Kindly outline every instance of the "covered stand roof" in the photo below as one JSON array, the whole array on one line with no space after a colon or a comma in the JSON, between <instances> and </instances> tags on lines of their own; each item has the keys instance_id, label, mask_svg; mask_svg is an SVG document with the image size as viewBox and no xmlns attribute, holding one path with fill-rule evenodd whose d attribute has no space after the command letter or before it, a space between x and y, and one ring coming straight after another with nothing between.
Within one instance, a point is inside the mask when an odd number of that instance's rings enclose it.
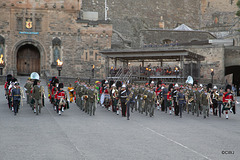
<instances>
[{"instance_id":1,"label":"covered stand roof","mask_svg":"<svg viewBox=\"0 0 240 160\"><path fill-rule=\"evenodd\" d=\"M205 59L205 57L189 51L181 49L160 49L156 50L150 49L152 50L146 49L141 50L139 49L131 49L127 50L103 50L99 52L110 58L116 58L120 60L128 60L132 61L137 60L174 60L180 60L180 56L184 56L184 58L195 61L204 61Z\"/></svg>"}]
</instances>

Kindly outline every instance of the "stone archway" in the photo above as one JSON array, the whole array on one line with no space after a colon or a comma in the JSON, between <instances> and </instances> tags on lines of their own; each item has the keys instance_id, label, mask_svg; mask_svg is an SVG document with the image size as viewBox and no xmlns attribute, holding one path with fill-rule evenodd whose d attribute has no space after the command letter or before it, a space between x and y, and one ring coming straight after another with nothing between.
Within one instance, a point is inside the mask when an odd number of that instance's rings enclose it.
<instances>
[{"instance_id":1,"label":"stone archway","mask_svg":"<svg viewBox=\"0 0 240 160\"><path fill-rule=\"evenodd\" d=\"M20 75L29 75L33 72L36 72L40 74L40 53L38 49L38 48L31 44L27 44L20 47L17 53L17 74Z\"/></svg>"},{"instance_id":2,"label":"stone archway","mask_svg":"<svg viewBox=\"0 0 240 160\"><path fill-rule=\"evenodd\" d=\"M44 72L46 64L45 51L43 47L38 41L31 39L24 39L26 40L22 40L15 44L14 49L13 47L14 59L14 63L12 64L16 65L12 67L14 68L13 74L15 75L20 74L22 73L18 73L19 69L19 65L23 65L24 64L19 64L19 60L18 58L25 60L24 65L29 65L29 66L34 64L32 61L28 63L28 62L25 61L28 59L23 59L25 58L20 56L23 55L32 55L32 60L37 62L35 69L29 69L27 75L33 70L34 70L40 74L41 74ZM20 51L24 52L22 51L25 50L25 52L30 52L28 53L19 53L19 51ZM34 57L34 55L36 56L38 57ZM26 67L25 69L28 67L26 66L24 67ZM22 63L21 61L20 63Z\"/></svg>"}]
</instances>

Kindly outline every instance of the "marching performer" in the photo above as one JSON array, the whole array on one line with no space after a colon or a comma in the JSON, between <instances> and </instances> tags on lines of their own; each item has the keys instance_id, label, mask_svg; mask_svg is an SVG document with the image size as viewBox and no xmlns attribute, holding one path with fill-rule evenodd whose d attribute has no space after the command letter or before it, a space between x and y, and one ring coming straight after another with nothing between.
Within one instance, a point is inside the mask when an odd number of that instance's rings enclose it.
<instances>
[{"instance_id":1,"label":"marching performer","mask_svg":"<svg viewBox=\"0 0 240 160\"><path fill-rule=\"evenodd\" d=\"M8 75L7 76L7 81L6 81L4 86L6 99L8 100L9 96L9 91L8 93L9 90L8 89L10 85L13 78L11 74L10 74Z\"/></svg>"},{"instance_id":2,"label":"marching performer","mask_svg":"<svg viewBox=\"0 0 240 160\"><path fill-rule=\"evenodd\" d=\"M55 78L53 84L51 92L51 102L53 105L54 110L57 111L57 105L56 101L55 96L58 91L59 81L57 78Z\"/></svg>"},{"instance_id":3,"label":"marching performer","mask_svg":"<svg viewBox=\"0 0 240 160\"><path fill-rule=\"evenodd\" d=\"M9 87L8 88L8 99L9 109L13 111L14 111L13 103L12 98L12 91L15 87L15 82L17 82L17 79L16 78L12 78L12 82L11 80Z\"/></svg>"},{"instance_id":4,"label":"marching performer","mask_svg":"<svg viewBox=\"0 0 240 160\"><path fill-rule=\"evenodd\" d=\"M213 88L212 95L213 109L213 115L216 116L217 116L217 112L218 108L217 109L218 105L218 102L217 101L219 94L217 90L217 86L214 86Z\"/></svg>"},{"instance_id":5,"label":"marching performer","mask_svg":"<svg viewBox=\"0 0 240 160\"><path fill-rule=\"evenodd\" d=\"M160 80L157 84L157 87L155 91L157 98L157 108L159 111L161 103L162 96L161 92L162 94L162 90L160 89L162 89L161 84Z\"/></svg>"},{"instance_id":6,"label":"marching performer","mask_svg":"<svg viewBox=\"0 0 240 160\"><path fill-rule=\"evenodd\" d=\"M31 95L29 95L31 91L32 85L31 79L30 76L27 80L26 85L25 83L24 88L27 98L27 104L30 104L30 97L29 96Z\"/></svg>"},{"instance_id":7,"label":"marching performer","mask_svg":"<svg viewBox=\"0 0 240 160\"><path fill-rule=\"evenodd\" d=\"M172 96L173 86L171 83L169 86L169 90L167 94L167 108L169 108L169 112L171 116L172 113L172 105L173 107L172 100Z\"/></svg>"},{"instance_id":8,"label":"marching performer","mask_svg":"<svg viewBox=\"0 0 240 160\"><path fill-rule=\"evenodd\" d=\"M201 89L201 87L197 87L199 88L196 88L195 94L196 98L195 105L195 109L197 116L198 117L199 117L199 113L201 110L201 97L203 93Z\"/></svg>"},{"instance_id":9,"label":"marching performer","mask_svg":"<svg viewBox=\"0 0 240 160\"><path fill-rule=\"evenodd\" d=\"M124 84L123 83L122 88L119 93L120 102L121 102L122 113L122 117L126 117L126 100L128 96L127 95L126 85Z\"/></svg>"},{"instance_id":10,"label":"marching performer","mask_svg":"<svg viewBox=\"0 0 240 160\"><path fill-rule=\"evenodd\" d=\"M109 112L111 110L110 103L110 91L108 81L105 82L106 84L103 89L105 90L103 90L104 96L104 105L106 109L108 109Z\"/></svg>"},{"instance_id":11,"label":"marching performer","mask_svg":"<svg viewBox=\"0 0 240 160\"><path fill-rule=\"evenodd\" d=\"M64 113L64 108L68 108L66 107L67 103L67 95L65 91L63 90L64 86L63 83L60 83L59 86L59 90L55 95L56 102L58 107L57 106L57 111L60 116L63 111Z\"/></svg>"},{"instance_id":12,"label":"marching performer","mask_svg":"<svg viewBox=\"0 0 240 160\"><path fill-rule=\"evenodd\" d=\"M142 112L145 112L147 117L148 111L148 94L150 91L148 86L146 85L145 87L145 91L143 93L143 108Z\"/></svg>"},{"instance_id":13,"label":"marching performer","mask_svg":"<svg viewBox=\"0 0 240 160\"><path fill-rule=\"evenodd\" d=\"M231 85L227 85L226 87L226 91L223 95L223 102L224 106L223 104L222 114L225 110L226 118L227 119L229 118L228 113L230 109L231 111L232 107L233 102L234 104L234 99L233 95L231 91L231 87L232 89Z\"/></svg>"},{"instance_id":14,"label":"marching performer","mask_svg":"<svg viewBox=\"0 0 240 160\"><path fill-rule=\"evenodd\" d=\"M34 84L33 90L32 94L35 102L34 110L34 114L35 112L37 116L40 112L41 114L41 110L43 103L43 99L45 96L43 98L43 95L45 95L43 86L40 86L40 82L42 81L35 79Z\"/></svg>"},{"instance_id":15,"label":"marching performer","mask_svg":"<svg viewBox=\"0 0 240 160\"><path fill-rule=\"evenodd\" d=\"M119 113L117 111L118 96L118 89L117 91L116 86L115 82L112 86L111 94L112 102L112 108L113 112L117 112L118 115Z\"/></svg>"},{"instance_id":16,"label":"marching performer","mask_svg":"<svg viewBox=\"0 0 240 160\"><path fill-rule=\"evenodd\" d=\"M89 114L90 116L95 115L96 108L95 104L97 100L97 89L96 91L95 86L92 85L92 87L91 85L88 91L88 95L89 105Z\"/></svg>"},{"instance_id":17,"label":"marching performer","mask_svg":"<svg viewBox=\"0 0 240 160\"><path fill-rule=\"evenodd\" d=\"M74 87L72 87L71 83L68 88L68 90L70 98L70 103L72 103L74 99L74 94L75 96L74 91Z\"/></svg>"},{"instance_id":18,"label":"marching performer","mask_svg":"<svg viewBox=\"0 0 240 160\"><path fill-rule=\"evenodd\" d=\"M167 113L167 106L168 102L167 104L167 98L169 90L168 89L169 85L168 84L164 85L163 83L163 87L164 87L162 90L163 100L162 111L166 111L164 112Z\"/></svg>"},{"instance_id":19,"label":"marching performer","mask_svg":"<svg viewBox=\"0 0 240 160\"><path fill-rule=\"evenodd\" d=\"M153 89L153 87L150 87L150 91L148 95L148 100L149 102L148 103L149 107L148 105L149 111L149 116L152 117L154 116L155 103L157 99L157 96Z\"/></svg>"},{"instance_id":20,"label":"marching performer","mask_svg":"<svg viewBox=\"0 0 240 160\"><path fill-rule=\"evenodd\" d=\"M188 111L187 111L189 115L189 108L191 108L192 115L194 115L194 111L195 103L194 102L196 101L196 97L195 92L192 88L192 85L189 85L189 89L188 102Z\"/></svg>"},{"instance_id":21,"label":"marching performer","mask_svg":"<svg viewBox=\"0 0 240 160\"><path fill-rule=\"evenodd\" d=\"M221 117L222 110L223 102L223 90L224 89L220 88L219 94L217 98L218 105L218 109L219 117Z\"/></svg>"},{"instance_id":22,"label":"marching performer","mask_svg":"<svg viewBox=\"0 0 240 160\"><path fill-rule=\"evenodd\" d=\"M179 88L179 85L177 84L176 83L172 92L173 98L173 107L175 114L175 116L178 116L179 112L179 107L177 101L177 97L179 90L178 92Z\"/></svg>"},{"instance_id":23,"label":"marching performer","mask_svg":"<svg viewBox=\"0 0 240 160\"><path fill-rule=\"evenodd\" d=\"M203 110L204 119L207 117L205 116L209 117L209 113L210 105L212 104L211 97L210 93L208 92L207 88L204 88L204 92L201 97L201 103Z\"/></svg>"},{"instance_id":24,"label":"marching performer","mask_svg":"<svg viewBox=\"0 0 240 160\"><path fill-rule=\"evenodd\" d=\"M143 114L144 102L144 93L146 89L145 89L143 84L141 84L138 92L139 100L139 106L138 110L139 108L139 113Z\"/></svg>"},{"instance_id":25,"label":"marching performer","mask_svg":"<svg viewBox=\"0 0 240 160\"><path fill-rule=\"evenodd\" d=\"M24 94L20 87L18 82L15 82L14 84L14 88L12 89L12 93L11 93L14 111L14 115L15 115L17 114L20 107L20 103L21 101L23 106L22 98L26 98L24 96Z\"/></svg>"},{"instance_id":26,"label":"marching performer","mask_svg":"<svg viewBox=\"0 0 240 160\"><path fill-rule=\"evenodd\" d=\"M127 108L126 110L127 112L127 120L130 120L130 111L131 107L134 103L134 92L132 90L132 86L130 85L128 85L127 90L126 94L127 92L127 98L125 104Z\"/></svg>"},{"instance_id":27,"label":"marching performer","mask_svg":"<svg viewBox=\"0 0 240 160\"><path fill-rule=\"evenodd\" d=\"M182 119L183 106L186 102L186 100L183 90L182 86L180 89L180 91L177 95L177 106L179 106L180 119L181 117ZM177 115L178 117L178 114Z\"/></svg>"}]
</instances>

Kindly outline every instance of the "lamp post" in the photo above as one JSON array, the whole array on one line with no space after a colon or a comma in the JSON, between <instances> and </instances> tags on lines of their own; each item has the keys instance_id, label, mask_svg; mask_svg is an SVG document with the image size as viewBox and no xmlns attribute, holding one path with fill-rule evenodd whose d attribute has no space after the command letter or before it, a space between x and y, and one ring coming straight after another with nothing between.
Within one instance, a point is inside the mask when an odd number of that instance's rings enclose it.
<instances>
[{"instance_id":1,"label":"lamp post","mask_svg":"<svg viewBox=\"0 0 240 160\"><path fill-rule=\"evenodd\" d=\"M4 66L3 55L1 53L0 62L0 75L3 75L3 70Z\"/></svg>"},{"instance_id":2,"label":"lamp post","mask_svg":"<svg viewBox=\"0 0 240 160\"><path fill-rule=\"evenodd\" d=\"M61 72L63 64L63 62L58 59L57 62L57 63L58 76L61 76Z\"/></svg>"},{"instance_id":3,"label":"lamp post","mask_svg":"<svg viewBox=\"0 0 240 160\"><path fill-rule=\"evenodd\" d=\"M151 68L149 68L149 78L150 80L151 72Z\"/></svg>"},{"instance_id":4,"label":"lamp post","mask_svg":"<svg viewBox=\"0 0 240 160\"><path fill-rule=\"evenodd\" d=\"M176 79L176 84L177 82L177 76L179 75L179 71L178 67L175 67Z\"/></svg>"},{"instance_id":5,"label":"lamp post","mask_svg":"<svg viewBox=\"0 0 240 160\"><path fill-rule=\"evenodd\" d=\"M111 67L110 71L111 79L113 76L113 67Z\"/></svg>"},{"instance_id":6,"label":"lamp post","mask_svg":"<svg viewBox=\"0 0 240 160\"><path fill-rule=\"evenodd\" d=\"M94 73L95 65L92 65L92 78L94 78Z\"/></svg>"},{"instance_id":7,"label":"lamp post","mask_svg":"<svg viewBox=\"0 0 240 160\"><path fill-rule=\"evenodd\" d=\"M214 69L211 69L211 75L212 77L211 82L213 85L213 79L214 73Z\"/></svg>"}]
</instances>

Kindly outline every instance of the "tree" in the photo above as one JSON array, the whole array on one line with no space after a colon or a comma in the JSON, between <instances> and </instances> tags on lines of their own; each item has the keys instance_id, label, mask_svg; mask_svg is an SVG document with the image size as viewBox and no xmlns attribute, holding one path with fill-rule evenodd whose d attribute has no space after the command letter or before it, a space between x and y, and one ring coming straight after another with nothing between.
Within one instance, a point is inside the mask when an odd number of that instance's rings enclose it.
<instances>
[{"instance_id":1,"label":"tree","mask_svg":"<svg viewBox=\"0 0 240 160\"><path fill-rule=\"evenodd\" d=\"M239 9L236 14L236 15L240 17L240 0L238 0L237 5Z\"/></svg>"}]
</instances>

